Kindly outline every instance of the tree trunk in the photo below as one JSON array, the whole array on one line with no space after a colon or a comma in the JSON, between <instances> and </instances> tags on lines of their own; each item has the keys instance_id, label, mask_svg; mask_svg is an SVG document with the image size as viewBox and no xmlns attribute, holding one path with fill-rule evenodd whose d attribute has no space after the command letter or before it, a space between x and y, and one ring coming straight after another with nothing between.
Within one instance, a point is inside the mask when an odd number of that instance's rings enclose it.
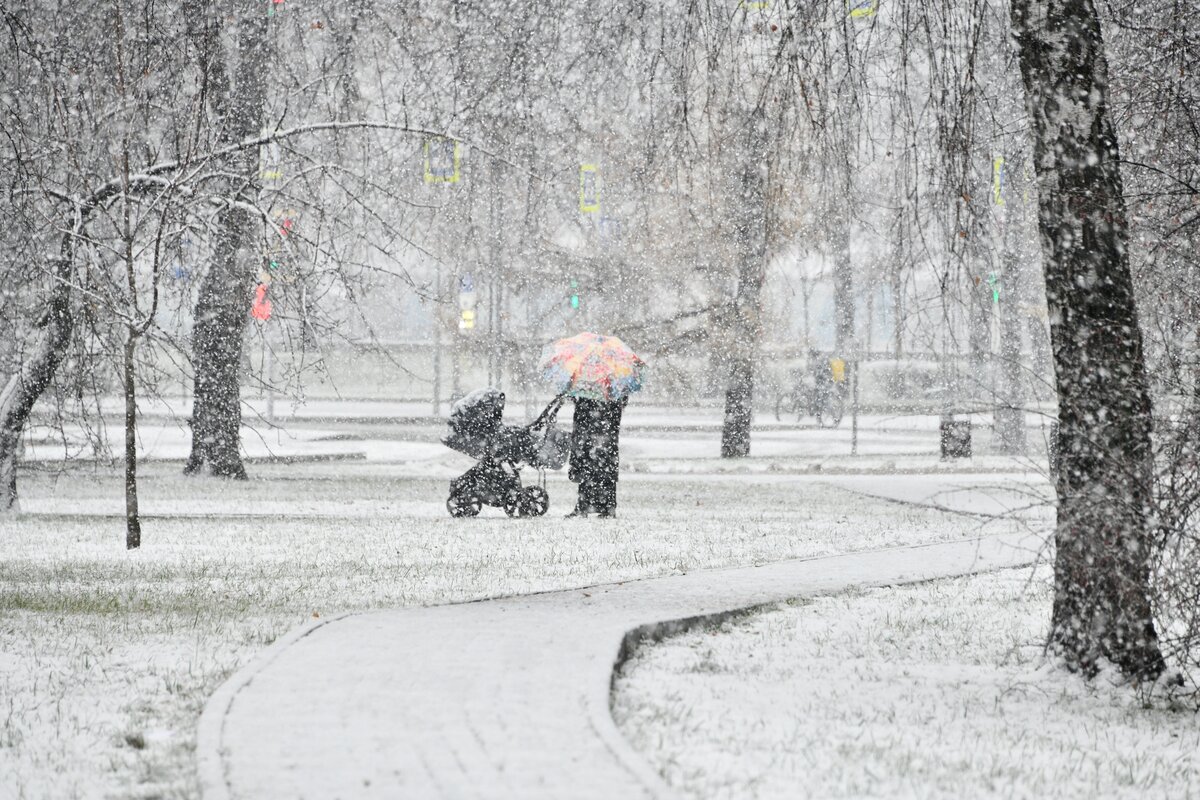
<instances>
[{"instance_id":1,"label":"tree trunk","mask_svg":"<svg viewBox=\"0 0 1200 800\"><path fill-rule=\"evenodd\" d=\"M0 393L0 511L17 510L17 458L23 431L36 401L49 385L66 354L73 327L70 304L71 259L64 254L53 265L54 283L50 290L46 308L38 322L28 355Z\"/></svg>"},{"instance_id":2,"label":"tree trunk","mask_svg":"<svg viewBox=\"0 0 1200 800\"><path fill-rule=\"evenodd\" d=\"M1026 452L1026 436L1021 348L1023 334L1021 322L1021 307L1024 286L1021 261L1013 245L1013 220L1008 218L1001 239L1002 265L999 278L1000 349L1000 389L994 412L994 421L997 448L1000 452L1011 455L1020 455Z\"/></svg>"},{"instance_id":3,"label":"tree trunk","mask_svg":"<svg viewBox=\"0 0 1200 800\"><path fill-rule=\"evenodd\" d=\"M1039 196L1039 218L1059 406L1060 466L1057 478L1058 516L1055 538L1055 593L1049 646L1071 668L1092 675L1107 661L1135 678L1154 679L1164 670L1149 597L1151 534L1148 520L1152 489L1151 406L1127 249L1127 224L1116 134L1106 109L1107 69L1099 21L1093 0L1012 0L1012 18L1033 132Z\"/></svg>"},{"instance_id":4,"label":"tree trunk","mask_svg":"<svg viewBox=\"0 0 1200 800\"><path fill-rule=\"evenodd\" d=\"M959 398L970 406L982 406L992 387L990 379L991 344L992 290L985 280L988 276L985 266L986 256L970 243L967 252L975 274L967 276L967 304L968 348L969 352L967 384L964 398L961 394Z\"/></svg>"},{"instance_id":5,"label":"tree trunk","mask_svg":"<svg viewBox=\"0 0 1200 800\"><path fill-rule=\"evenodd\" d=\"M729 370L722 435L721 456L727 458L748 456L750 451L750 431L752 419L754 371L762 330L762 306L761 295L766 273L767 241L766 199L767 137L765 116L761 106L750 113L740 180L740 213L734 230L738 268L737 285L731 324L731 343L729 355Z\"/></svg>"},{"instance_id":6,"label":"tree trunk","mask_svg":"<svg viewBox=\"0 0 1200 800\"><path fill-rule=\"evenodd\" d=\"M827 206L835 220L833 268L835 325L835 356L847 361L855 357L855 297L853 267L850 249L850 229L853 212L851 205L852 181L847 171L846 178L845 197L833 199Z\"/></svg>"},{"instance_id":7,"label":"tree trunk","mask_svg":"<svg viewBox=\"0 0 1200 800\"><path fill-rule=\"evenodd\" d=\"M211 263L199 288L193 336L195 378L191 453L184 473L208 472L215 476L246 478L240 451L241 406L240 401L241 356L256 267L254 215L231 204L217 213L217 235ZM222 113L222 140L229 144L258 134L263 124L269 55L268 20L259 7L248 7L238 19L237 48L239 56L234 80ZM258 153L250 148L230 157L229 173L238 176L229 187L229 194L235 202L253 204L258 199ZM223 69L214 62L213 70Z\"/></svg>"},{"instance_id":8,"label":"tree trunk","mask_svg":"<svg viewBox=\"0 0 1200 800\"><path fill-rule=\"evenodd\" d=\"M188 474L207 471L216 476L246 478L240 451L241 407L240 402L241 354L249 301L253 286L253 274L250 270L251 248L237 246L250 236L249 221L241 210L225 209L218 216L219 238L214 248L213 260L200 287L193 338L195 371L191 453L185 469Z\"/></svg>"},{"instance_id":9,"label":"tree trunk","mask_svg":"<svg viewBox=\"0 0 1200 800\"><path fill-rule=\"evenodd\" d=\"M141 543L141 534L137 487L136 414L135 356L137 335L132 329L128 331L124 349L124 360L123 365L125 414L124 419L125 447L125 489L127 530L126 541L127 549L137 549Z\"/></svg>"},{"instance_id":10,"label":"tree trunk","mask_svg":"<svg viewBox=\"0 0 1200 800\"><path fill-rule=\"evenodd\" d=\"M904 235L907 222L905 215L902 213L898 215L894 250L890 273L890 285L892 297L894 356L898 363L904 356L904 345L903 341L906 318L906 312L903 294L903 276L905 253Z\"/></svg>"},{"instance_id":11,"label":"tree trunk","mask_svg":"<svg viewBox=\"0 0 1200 800\"><path fill-rule=\"evenodd\" d=\"M356 117L361 103L361 94L356 77L356 58L355 41L358 34L358 27L361 21L371 19L374 12L370 0L344 0L342 13L331 19L331 32L334 38L337 57L337 66L340 72L337 79L338 91L336 118L340 120L348 120Z\"/></svg>"}]
</instances>

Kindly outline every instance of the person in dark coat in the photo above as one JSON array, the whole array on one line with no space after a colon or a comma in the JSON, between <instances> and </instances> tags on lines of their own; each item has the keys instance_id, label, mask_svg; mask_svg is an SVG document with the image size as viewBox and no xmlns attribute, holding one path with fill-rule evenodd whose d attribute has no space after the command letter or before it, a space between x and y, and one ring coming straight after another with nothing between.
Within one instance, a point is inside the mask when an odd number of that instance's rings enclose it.
<instances>
[{"instance_id":1,"label":"person in dark coat","mask_svg":"<svg viewBox=\"0 0 1200 800\"><path fill-rule=\"evenodd\" d=\"M578 483L578 498L575 510L567 517L585 517L594 511L601 517L615 517L616 493L619 468L619 430L626 399L610 401L575 398L569 472L569 478Z\"/></svg>"}]
</instances>

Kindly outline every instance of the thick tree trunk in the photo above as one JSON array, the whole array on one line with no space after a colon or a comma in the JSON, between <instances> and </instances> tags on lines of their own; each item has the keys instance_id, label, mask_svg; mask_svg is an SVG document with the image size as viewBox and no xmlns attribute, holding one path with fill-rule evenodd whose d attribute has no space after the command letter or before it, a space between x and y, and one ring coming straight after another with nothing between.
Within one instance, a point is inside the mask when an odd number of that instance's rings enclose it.
<instances>
[{"instance_id":1,"label":"thick tree trunk","mask_svg":"<svg viewBox=\"0 0 1200 800\"><path fill-rule=\"evenodd\" d=\"M216 476L246 478L240 450L241 405L240 390L242 345L250 307L256 266L254 217L243 208L231 205L222 210L216 219L217 238L213 248L213 259L201 284L196 305L193 338L195 379L191 453L184 472L188 473L207 472ZM238 61L234 80L223 113L223 141L235 142L258 134L263 124L269 55L268 21L260 8L250 7L238 13ZM233 156L228 168L239 179L228 188L234 201L253 204L258 198L258 153L248 149ZM218 78L213 83L218 86L224 82ZM214 72L222 69L214 63Z\"/></svg>"},{"instance_id":2,"label":"thick tree trunk","mask_svg":"<svg viewBox=\"0 0 1200 800\"><path fill-rule=\"evenodd\" d=\"M761 337L762 319L762 288L765 280L767 249L767 209L766 204L767 136L765 116L760 107L749 115L745 151L740 179L740 213L735 228L736 252L738 260L737 286L731 323L732 331L721 449L722 458L749 456L753 399L754 369Z\"/></svg>"},{"instance_id":3,"label":"thick tree trunk","mask_svg":"<svg viewBox=\"0 0 1200 800\"><path fill-rule=\"evenodd\" d=\"M207 471L216 476L246 478L240 450L241 405L240 400L241 354L253 284L251 247L241 246L251 234L249 221L242 211L227 209L219 213L217 226L221 236L214 246L213 259L200 288L195 314L193 338L195 374L191 453L185 469L188 474Z\"/></svg>"},{"instance_id":4,"label":"thick tree trunk","mask_svg":"<svg viewBox=\"0 0 1200 800\"><path fill-rule=\"evenodd\" d=\"M1127 226L1116 134L1106 109L1107 69L1099 21L1093 0L1012 0L1012 17L1033 131L1039 196L1039 216L1059 404L1060 466L1057 479L1058 519L1055 540L1055 595L1049 646L1071 667L1092 675L1106 660L1135 678L1154 679L1164 670L1149 597L1151 533L1148 520L1152 487L1151 406L1127 249Z\"/></svg>"},{"instance_id":5,"label":"thick tree trunk","mask_svg":"<svg viewBox=\"0 0 1200 800\"><path fill-rule=\"evenodd\" d=\"M52 265L55 281L50 291L46 308L38 322L35 334L20 367L10 378L0 394L0 511L17 509L17 458L23 431L36 401L49 385L66 354L73 326L70 305L71 260L63 255Z\"/></svg>"}]
</instances>

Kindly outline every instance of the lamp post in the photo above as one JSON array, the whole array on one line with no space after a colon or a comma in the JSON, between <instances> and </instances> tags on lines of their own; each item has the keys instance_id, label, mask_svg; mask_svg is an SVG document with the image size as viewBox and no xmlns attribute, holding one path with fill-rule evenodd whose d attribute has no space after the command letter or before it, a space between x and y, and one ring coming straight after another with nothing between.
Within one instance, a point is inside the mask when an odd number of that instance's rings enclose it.
<instances>
[{"instance_id":1,"label":"lamp post","mask_svg":"<svg viewBox=\"0 0 1200 800\"><path fill-rule=\"evenodd\" d=\"M441 372L441 335L443 291L441 265L439 260L435 265L435 299L432 317L433 360L432 414L436 417L440 415Z\"/></svg>"}]
</instances>

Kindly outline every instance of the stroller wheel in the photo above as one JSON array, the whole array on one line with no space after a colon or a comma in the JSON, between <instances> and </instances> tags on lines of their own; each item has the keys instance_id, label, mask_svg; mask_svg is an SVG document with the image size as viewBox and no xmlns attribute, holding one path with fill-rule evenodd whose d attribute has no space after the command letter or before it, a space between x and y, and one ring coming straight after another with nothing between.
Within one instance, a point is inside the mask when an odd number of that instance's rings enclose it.
<instances>
[{"instance_id":1,"label":"stroller wheel","mask_svg":"<svg viewBox=\"0 0 1200 800\"><path fill-rule=\"evenodd\" d=\"M521 516L535 517L544 515L548 509L549 503L548 493L541 486L527 486L521 490L519 502L519 512Z\"/></svg>"},{"instance_id":2,"label":"stroller wheel","mask_svg":"<svg viewBox=\"0 0 1200 800\"><path fill-rule=\"evenodd\" d=\"M460 518L477 516L480 512L482 507L482 501L478 496L471 494L465 495L455 494L451 493L446 503L446 507L452 517Z\"/></svg>"},{"instance_id":3,"label":"stroller wheel","mask_svg":"<svg viewBox=\"0 0 1200 800\"><path fill-rule=\"evenodd\" d=\"M522 496L520 492L515 490L507 493L504 498L503 503L503 508L506 514L510 517L524 516L525 515L522 511Z\"/></svg>"}]
</instances>

